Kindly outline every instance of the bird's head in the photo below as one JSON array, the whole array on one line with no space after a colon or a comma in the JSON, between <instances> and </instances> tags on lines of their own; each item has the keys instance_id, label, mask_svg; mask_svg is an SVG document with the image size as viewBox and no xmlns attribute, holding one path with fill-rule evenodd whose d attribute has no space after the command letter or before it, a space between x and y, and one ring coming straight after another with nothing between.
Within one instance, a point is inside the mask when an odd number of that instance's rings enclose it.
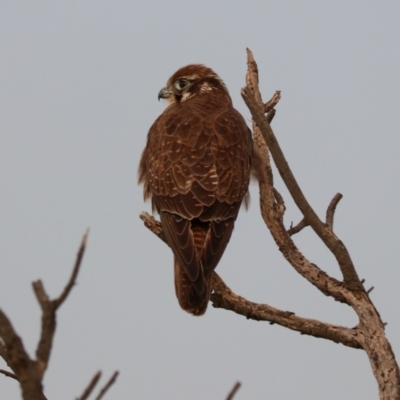
<instances>
[{"instance_id":1,"label":"bird's head","mask_svg":"<svg viewBox=\"0 0 400 400\"><path fill-rule=\"evenodd\" d=\"M200 64L192 64L181 68L172 75L164 88L159 91L158 98L167 99L170 104L187 101L195 96L207 94L216 91L222 91L229 95L227 88L222 80L212 69Z\"/></svg>"}]
</instances>

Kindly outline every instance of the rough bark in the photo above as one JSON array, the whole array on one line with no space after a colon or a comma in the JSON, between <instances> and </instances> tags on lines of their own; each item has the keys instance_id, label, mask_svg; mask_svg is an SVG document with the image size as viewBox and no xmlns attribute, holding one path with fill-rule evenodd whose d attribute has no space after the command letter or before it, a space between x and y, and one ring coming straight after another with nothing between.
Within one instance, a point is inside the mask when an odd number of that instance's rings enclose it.
<instances>
[{"instance_id":1,"label":"rough bark","mask_svg":"<svg viewBox=\"0 0 400 400\"><path fill-rule=\"evenodd\" d=\"M304 334L326 339L357 349L363 349L369 358L374 375L377 381L381 400L400 400L400 377L399 368L390 344L386 338L384 326L379 314L359 278L346 246L336 235L333 230L333 224L336 207L343 196L339 193L335 195L327 208L325 223L321 220L306 199L289 166L272 129L270 123L275 114L274 108L280 99L280 92L276 92L270 101L264 104L258 86L258 69L252 53L248 50L248 71L246 77L246 87L242 89L242 96L253 117L254 161L255 174L259 182L261 216L283 256L297 272L324 294L353 308L359 319L357 326L353 328L338 326L324 322L300 317L291 312L276 309L268 305L254 303L235 294L215 272L213 278L213 292L211 299L214 307L227 309L251 319L270 322ZM343 281L339 281L330 276L304 256L290 237L308 226L310 226L335 257L343 277ZM285 205L282 197L273 185L273 178L270 160L271 155L278 170L295 203L304 217L297 225L286 230L283 219L285 210ZM165 242L165 238L160 223L147 213L140 213L145 226Z\"/></svg>"}]
</instances>

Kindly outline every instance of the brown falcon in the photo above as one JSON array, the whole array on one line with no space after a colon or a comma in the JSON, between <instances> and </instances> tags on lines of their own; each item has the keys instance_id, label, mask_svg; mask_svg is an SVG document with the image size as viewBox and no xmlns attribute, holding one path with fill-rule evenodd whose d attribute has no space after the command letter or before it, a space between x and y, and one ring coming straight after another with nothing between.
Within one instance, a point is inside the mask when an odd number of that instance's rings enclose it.
<instances>
[{"instance_id":1,"label":"brown falcon","mask_svg":"<svg viewBox=\"0 0 400 400\"><path fill-rule=\"evenodd\" d=\"M229 240L242 202L247 193L250 176L252 147L251 135L243 117L233 107L229 93L224 83L214 71L203 65L194 64L183 67L173 74L166 86L159 92L158 97L168 100L169 105L153 124L148 133L147 144L143 152L139 168L139 182L144 184L144 199L151 198L153 207L160 215L161 223L166 239L174 254L175 289L180 306L186 311L195 315L201 315L205 313L211 293L211 275L221 258Z\"/></svg>"}]
</instances>

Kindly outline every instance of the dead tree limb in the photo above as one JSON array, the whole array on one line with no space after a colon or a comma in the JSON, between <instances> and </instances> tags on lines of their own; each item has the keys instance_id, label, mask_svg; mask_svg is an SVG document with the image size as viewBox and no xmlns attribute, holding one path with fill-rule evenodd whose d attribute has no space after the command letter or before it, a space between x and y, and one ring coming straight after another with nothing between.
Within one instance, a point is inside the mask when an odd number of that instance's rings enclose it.
<instances>
[{"instance_id":1,"label":"dead tree limb","mask_svg":"<svg viewBox=\"0 0 400 400\"><path fill-rule=\"evenodd\" d=\"M88 385L82 394L77 400L87 400L94 390L102 375L102 371L98 371L92 378ZM108 390L115 382L119 374L119 371L115 371L96 397L95 400L101 400L104 396Z\"/></svg>"},{"instance_id":2,"label":"dead tree limb","mask_svg":"<svg viewBox=\"0 0 400 400\"><path fill-rule=\"evenodd\" d=\"M78 252L72 273L68 282L59 297L51 301L47 295L43 284L41 280L36 281L32 283L34 292L42 310L42 322L40 339L37 348L36 353L37 361L39 366L40 378L42 379L44 373L47 368L53 342L56 326L56 312L68 296L76 282L77 275L78 275L82 260L85 251L88 234L88 231L84 236Z\"/></svg>"},{"instance_id":3,"label":"dead tree limb","mask_svg":"<svg viewBox=\"0 0 400 400\"><path fill-rule=\"evenodd\" d=\"M266 117L265 119L264 110L265 106L262 102L261 96L258 85L258 68L251 51L247 48L248 62L248 69L246 81L247 85L242 91L242 96L253 117L253 123L258 127L273 158L276 166L295 203L303 214L306 220L328 248L332 251L338 262L342 272L346 286L351 289L364 290L360 282L349 254L346 248L333 233L328 230L319 218L306 199L292 172ZM266 159L266 166L268 169L270 159Z\"/></svg>"},{"instance_id":4,"label":"dead tree limb","mask_svg":"<svg viewBox=\"0 0 400 400\"><path fill-rule=\"evenodd\" d=\"M296 226L291 226L287 231L288 235L291 236L299 232L306 227L310 225L309 224L304 217Z\"/></svg>"},{"instance_id":5,"label":"dead tree limb","mask_svg":"<svg viewBox=\"0 0 400 400\"><path fill-rule=\"evenodd\" d=\"M232 400L237 392L241 386L241 383L237 381L231 390L226 398L226 400Z\"/></svg>"},{"instance_id":6,"label":"dead tree limb","mask_svg":"<svg viewBox=\"0 0 400 400\"><path fill-rule=\"evenodd\" d=\"M223 308L244 316L248 319L260 321L267 321L272 324L276 324L298 332L302 334L330 340L336 343L341 343L346 346L358 349L362 348L358 340L358 327L354 328L348 328L326 323L316 320L299 317L293 312L280 310L265 304L261 304L255 303L235 294L223 281L218 274L214 273L213 278L213 287L214 291L211 298L214 308Z\"/></svg>"},{"instance_id":7,"label":"dead tree limb","mask_svg":"<svg viewBox=\"0 0 400 400\"><path fill-rule=\"evenodd\" d=\"M96 386L101 377L102 373L101 371L97 371L80 397L76 400L84 400L88 399L91 394Z\"/></svg>"},{"instance_id":8,"label":"dead tree limb","mask_svg":"<svg viewBox=\"0 0 400 400\"><path fill-rule=\"evenodd\" d=\"M47 368L51 352L56 326L56 311L66 299L72 288L75 284L85 250L88 232L84 236L81 243L70 279L59 297L53 300L50 299L45 290L43 283L39 280L32 283L34 292L42 310L42 320L40 337L36 352L36 359L31 359L24 347L22 340L14 329L10 321L3 311L0 310L0 355L5 361L10 368L12 372L2 371L4 375L15 378L20 384L23 400L45 400L42 383L45 372Z\"/></svg>"},{"instance_id":9,"label":"dead tree limb","mask_svg":"<svg viewBox=\"0 0 400 400\"><path fill-rule=\"evenodd\" d=\"M71 275L60 296L51 301L48 295L41 280L36 281L32 283L34 292L42 310L42 319L40 339L36 351L36 360L31 359L25 350L21 339L15 331L6 315L0 309L0 355L5 361L12 371L0 370L0 374L16 379L20 384L22 392L22 396L24 400L46 400L43 390L42 381L49 362L56 326L56 314L57 310L67 298L75 284L80 268L86 247L88 232L86 232L82 240ZM84 400L88 398L94 389L101 376L101 371L98 371L94 376L78 400ZM116 371L99 393L95 400L100 400L114 383L119 373L120 372Z\"/></svg>"},{"instance_id":10,"label":"dead tree limb","mask_svg":"<svg viewBox=\"0 0 400 400\"><path fill-rule=\"evenodd\" d=\"M373 372L377 381L381 400L400 400L400 375L393 351L385 335L384 325L359 278L347 248L333 232L333 221L336 207L343 195L338 194L334 197L327 208L326 221L322 222L307 200L293 174L270 126L270 122L275 114L274 108L280 98L278 90L271 100L264 105L258 86L258 68L251 51L247 49L248 61L248 71L246 77L246 87L242 89L242 96L253 117L254 159L256 163L256 174L259 181L261 214L271 234L283 256L296 271L324 294L352 307L359 317L359 324L353 328L348 328L297 316L293 313L276 309L268 305L253 303L233 293L215 272L213 276L213 293L211 297L214 307L227 309L252 319L268 321L305 334L330 340L353 348L365 350L369 358ZM335 257L343 277L343 282L336 280L306 258L291 239L291 235L299 232L309 225ZM286 231L283 219L285 210L284 201L273 186L273 177L269 154L271 154L280 175L295 203L303 215L302 222ZM146 227L166 242L160 223L147 213L140 213Z\"/></svg>"},{"instance_id":11,"label":"dead tree limb","mask_svg":"<svg viewBox=\"0 0 400 400\"><path fill-rule=\"evenodd\" d=\"M258 127L265 141L261 146L266 146L273 158L276 166L293 199L307 221L315 232L334 255L342 272L343 280L341 287L335 287L339 293L333 293L331 289L325 290L317 282L313 282L304 274L304 270L293 263L285 254L285 247L291 248L293 244L288 236L282 235L281 221L276 213L271 194L272 188L268 186L268 181L260 182L261 208L263 217L271 233L285 257L295 269L324 293L338 299L340 293L344 298L346 303L352 307L359 317L357 340L368 356L376 379L378 383L381 400L400 399L400 377L399 368L393 352L384 332L384 324L360 281L347 249L337 236L333 232L333 217L336 206L342 196L338 193L332 200L327 210L326 225L322 222L307 201L291 171L275 136L264 113L264 109L258 87L259 86L248 86L242 89L242 96L253 117L253 121ZM248 49L248 75L256 75L256 77L245 80L258 83L258 70L252 53ZM269 159L264 157L265 169L268 170ZM326 275L326 281L333 280ZM265 153L264 149L261 154Z\"/></svg>"},{"instance_id":12,"label":"dead tree limb","mask_svg":"<svg viewBox=\"0 0 400 400\"><path fill-rule=\"evenodd\" d=\"M337 205L342 198L344 196L338 192L333 198L327 209L326 216L326 225L332 230L333 230L333 226L334 214L336 210Z\"/></svg>"},{"instance_id":13,"label":"dead tree limb","mask_svg":"<svg viewBox=\"0 0 400 400\"><path fill-rule=\"evenodd\" d=\"M18 377L13 373L2 369L0 369L0 373L1 373L6 376L14 379L18 381Z\"/></svg>"},{"instance_id":14,"label":"dead tree limb","mask_svg":"<svg viewBox=\"0 0 400 400\"><path fill-rule=\"evenodd\" d=\"M96 400L101 400L109 389L115 382L119 374L119 372L117 371L115 371L103 388L100 391L98 395L95 399Z\"/></svg>"}]
</instances>

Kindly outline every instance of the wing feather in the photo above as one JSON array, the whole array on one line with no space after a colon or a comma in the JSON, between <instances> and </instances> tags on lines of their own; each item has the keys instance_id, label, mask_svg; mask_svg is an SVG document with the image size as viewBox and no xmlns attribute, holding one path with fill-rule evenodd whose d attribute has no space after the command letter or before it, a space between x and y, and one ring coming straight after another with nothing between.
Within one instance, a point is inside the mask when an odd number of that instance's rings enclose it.
<instances>
[{"instance_id":1,"label":"wing feather","mask_svg":"<svg viewBox=\"0 0 400 400\"><path fill-rule=\"evenodd\" d=\"M155 122L149 131L147 145L143 153L139 168L139 181L144 184L144 192L145 198L151 197L160 215L162 225L167 241L175 255L175 277L176 293L182 308L196 315L204 314L211 292L211 275L221 258L230 239L241 203L247 192L250 176L250 159L252 152L252 144L251 135L242 116L232 106L229 98L208 96L194 96L190 101L170 105Z\"/></svg>"}]
</instances>

